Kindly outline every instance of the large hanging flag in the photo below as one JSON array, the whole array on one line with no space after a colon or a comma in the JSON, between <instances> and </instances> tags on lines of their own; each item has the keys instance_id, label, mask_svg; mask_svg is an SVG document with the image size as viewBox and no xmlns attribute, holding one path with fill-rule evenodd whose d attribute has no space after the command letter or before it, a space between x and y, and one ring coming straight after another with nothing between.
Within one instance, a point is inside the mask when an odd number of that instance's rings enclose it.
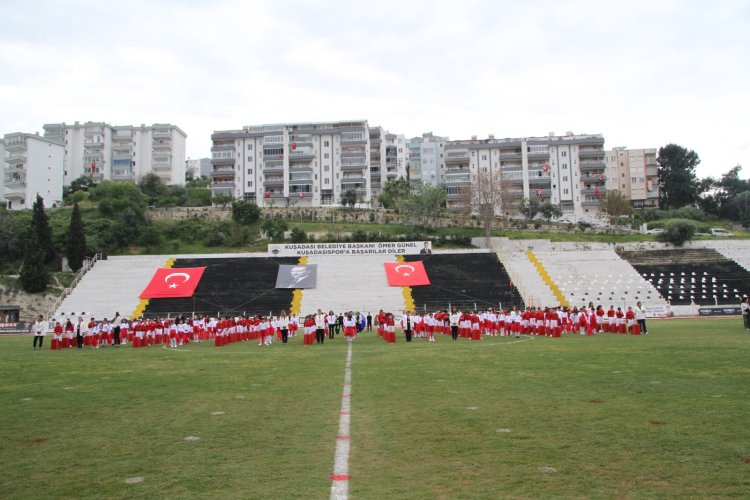
<instances>
[{"instance_id":1,"label":"large hanging flag","mask_svg":"<svg viewBox=\"0 0 750 500\"><path fill-rule=\"evenodd\" d=\"M139 297L143 299L148 298L167 298L192 297L206 267L197 267L195 268L159 268L154 275L146 288Z\"/></svg>"},{"instance_id":2,"label":"large hanging flag","mask_svg":"<svg viewBox=\"0 0 750 500\"><path fill-rule=\"evenodd\" d=\"M416 261L414 262L406 262L384 263L387 279L389 286L412 286L431 285L422 261Z\"/></svg>"}]
</instances>

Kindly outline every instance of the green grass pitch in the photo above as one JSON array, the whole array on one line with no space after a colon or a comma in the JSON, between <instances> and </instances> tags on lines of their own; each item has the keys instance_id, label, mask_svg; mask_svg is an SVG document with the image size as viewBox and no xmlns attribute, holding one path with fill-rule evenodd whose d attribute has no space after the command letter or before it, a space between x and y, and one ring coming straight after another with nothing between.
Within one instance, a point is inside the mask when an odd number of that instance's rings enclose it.
<instances>
[{"instance_id":1,"label":"green grass pitch","mask_svg":"<svg viewBox=\"0 0 750 500\"><path fill-rule=\"evenodd\" d=\"M354 343L352 365L350 497L369 498L629 497L746 496L750 490L750 339L739 319L725 319L651 321L649 336L604 335L585 337L458 340L440 335L437 341L387 344L369 332ZM216 348L207 342L170 350L159 347L33 352L31 337L0 337L0 498L328 498L330 490L347 344L340 336L322 346L303 346L301 337L262 348L251 342ZM135 477L144 479L134 485L125 482Z\"/></svg>"}]
</instances>

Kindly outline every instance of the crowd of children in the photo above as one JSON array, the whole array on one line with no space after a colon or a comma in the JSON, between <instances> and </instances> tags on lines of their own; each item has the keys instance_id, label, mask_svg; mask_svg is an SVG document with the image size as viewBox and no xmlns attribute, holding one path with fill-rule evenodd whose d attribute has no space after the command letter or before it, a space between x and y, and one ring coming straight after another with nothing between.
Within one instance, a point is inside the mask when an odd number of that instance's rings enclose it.
<instances>
[{"instance_id":1,"label":"crowd of children","mask_svg":"<svg viewBox=\"0 0 750 500\"><path fill-rule=\"evenodd\" d=\"M452 335L454 339L461 338L479 340L484 336L508 336L533 335L559 337L563 334L593 335L598 333L647 334L644 311L639 301L635 308L629 307L625 310L611 306L606 311L602 306L566 307L531 307L521 309L475 311L443 310L428 313L406 312L397 319L393 313L380 311L374 316L355 312L324 314L322 321L331 339L340 333L351 343L361 331L377 326L377 335L389 343L396 342L396 324L399 324L408 341L415 337L435 343L437 334ZM146 319L131 320L121 318L118 313L111 322L106 318L99 322L93 317L86 321L80 316L76 321L54 322L51 350L89 347L95 349L111 346L129 346L136 348L160 345L176 348L192 342L211 341L218 347L238 342L254 341L261 347L270 345L277 340L284 343L302 329L304 346L313 344L320 329L320 319L313 314L298 318L282 312L277 316L250 316L215 318L210 317Z\"/></svg>"}]
</instances>

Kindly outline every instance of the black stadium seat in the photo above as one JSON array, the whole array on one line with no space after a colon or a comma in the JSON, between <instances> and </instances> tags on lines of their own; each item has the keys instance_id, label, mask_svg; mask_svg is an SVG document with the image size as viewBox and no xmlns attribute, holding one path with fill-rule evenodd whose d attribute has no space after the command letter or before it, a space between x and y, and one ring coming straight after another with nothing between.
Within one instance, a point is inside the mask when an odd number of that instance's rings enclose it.
<instances>
[{"instance_id":1,"label":"black stadium seat","mask_svg":"<svg viewBox=\"0 0 750 500\"><path fill-rule=\"evenodd\" d=\"M162 316L180 314L190 315L229 316L260 314L278 314L281 309L289 310L293 295L293 289L275 289L279 264L297 264L298 258L201 258L176 260L173 267L207 267L193 297L185 298L151 299L144 313L146 317Z\"/></svg>"},{"instance_id":2,"label":"black stadium seat","mask_svg":"<svg viewBox=\"0 0 750 500\"><path fill-rule=\"evenodd\" d=\"M407 261L422 260L432 285L412 287L412 296L418 311L430 311L446 309L450 306L466 310L475 308L482 310L490 308L498 309L501 305L506 309L516 306L520 308L524 307L523 299L511 281L505 268L494 253L458 253L454 254L437 253L427 256L406 256Z\"/></svg>"}]
</instances>

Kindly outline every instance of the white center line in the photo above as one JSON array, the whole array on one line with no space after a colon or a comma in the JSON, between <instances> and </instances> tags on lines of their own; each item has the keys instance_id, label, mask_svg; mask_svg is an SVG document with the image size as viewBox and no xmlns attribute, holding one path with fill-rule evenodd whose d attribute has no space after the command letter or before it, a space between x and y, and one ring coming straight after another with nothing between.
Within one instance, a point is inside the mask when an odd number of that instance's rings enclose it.
<instances>
[{"instance_id":1,"label":"white center line","mask_svg":"<svg viewBox=\"0 0 750 500\"><path fill-rule=\"evenodd\" d=\"M345 366L344 383L342 394L342 400L341 404L339 426L336 442L336 448L334 462L334 471L329 477L332 481L330 498L333 500L343 500L348 499L348 489L350 477L348 471L348 465L350 445L350 436L351 382L351 371L352 349L353 344L349 342Z\"/></svg>"}]
</instances>

